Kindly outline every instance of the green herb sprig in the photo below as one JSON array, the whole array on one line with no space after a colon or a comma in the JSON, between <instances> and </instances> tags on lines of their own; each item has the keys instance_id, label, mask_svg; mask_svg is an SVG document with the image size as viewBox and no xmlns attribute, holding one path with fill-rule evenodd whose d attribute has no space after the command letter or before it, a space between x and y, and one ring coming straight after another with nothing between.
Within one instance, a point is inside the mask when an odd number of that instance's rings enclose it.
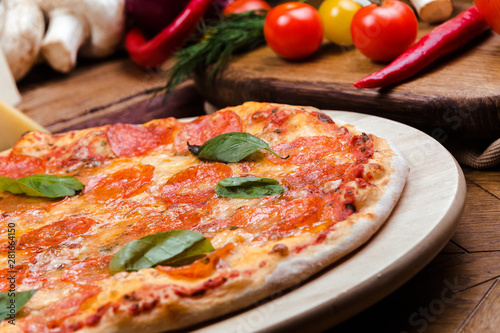
<instances>
[{"instance_id":1,"label":"green herb sprig","mask_svg":"<svg viewBox=\"0 0 500 333\"><path fill-rule=\"evenodd\" d=\"M209 24L203 26L202 37L198 43L187 46L174 54L174 58L177 59L177 63L173 66L169 72L169 78L165 87L167 95L188 76L197 71L202 71L213 65L209 75L209 80L213 80L217 74L226 64L229 59L233 54L247 52L265 44L265 40L263 30L265 15L262 11L251 11L227 16L213 25Z\"/></svg>"}]
</instances>

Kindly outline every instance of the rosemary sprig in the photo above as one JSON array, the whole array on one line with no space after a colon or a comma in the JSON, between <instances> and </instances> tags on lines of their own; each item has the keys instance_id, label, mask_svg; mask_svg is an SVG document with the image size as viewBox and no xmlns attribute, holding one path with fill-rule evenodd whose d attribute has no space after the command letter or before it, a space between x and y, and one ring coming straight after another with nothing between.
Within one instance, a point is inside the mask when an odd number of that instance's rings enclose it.
<instances>
[{"instance_id":1,"label":"rosemary sprig","mask_svg":"<svg viewBox=\"0 0 500 333\"><path fill-rule=\"evenodd\" d=\"M209 80L213 80L217 74L227 63L230 57L234 54L250 51L265 43L263 28L265 17L265 13L257 11L253 11L243 13L230 15L213 25L204 25L201 40L197 43L188 46L175 53L174 56L177 60L176 64L171 68L169 78L165 87L167 95L188 76L194 72L206 70L210 65L214 65L209 74Z\"/></svg>"}]
</instances>

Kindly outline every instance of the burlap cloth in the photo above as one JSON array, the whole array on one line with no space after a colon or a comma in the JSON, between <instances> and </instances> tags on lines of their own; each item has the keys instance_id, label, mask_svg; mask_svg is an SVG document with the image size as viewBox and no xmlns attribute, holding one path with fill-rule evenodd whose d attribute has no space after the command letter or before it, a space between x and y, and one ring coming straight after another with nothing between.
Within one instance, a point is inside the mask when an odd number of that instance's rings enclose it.
<instances>
[{"instance_id":1,"label":"burlap cloth","mask_svg":"<svg viewBox=\"0 0 500 333\"><path fill-rule=\"evenodd\" d=\"M491 143L484 144L470 141L459 141L451 142L447 147L457 160L460 163L467 166L478 169L487 169L500 165L500 138Z\"/></svg>"}]
</instances>

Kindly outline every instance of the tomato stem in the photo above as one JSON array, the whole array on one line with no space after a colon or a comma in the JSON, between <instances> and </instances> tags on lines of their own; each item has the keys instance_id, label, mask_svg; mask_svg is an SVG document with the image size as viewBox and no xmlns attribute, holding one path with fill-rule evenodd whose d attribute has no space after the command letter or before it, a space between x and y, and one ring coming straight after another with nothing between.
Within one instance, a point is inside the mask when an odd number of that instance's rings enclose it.
<instances>
[{"instance_id":1,"label":"tomato stem","mask_svg":"<svg viewBox=\"0 0 500 333\"><path fill-rule=\"evenodd\" d=\"M384 4L384 0L375 0L371 2L375 3L377 6L383 6Z\"/></svg>"}]
</instances>

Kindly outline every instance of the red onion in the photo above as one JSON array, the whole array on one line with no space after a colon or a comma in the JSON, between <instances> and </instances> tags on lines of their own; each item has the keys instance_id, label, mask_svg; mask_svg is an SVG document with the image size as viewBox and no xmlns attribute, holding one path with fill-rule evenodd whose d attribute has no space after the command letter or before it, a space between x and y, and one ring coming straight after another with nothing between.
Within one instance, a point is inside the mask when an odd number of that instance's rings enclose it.
<instances>
[{"instance_id":1,"label":"red onion","mask_svg":"<svg viewBox=\"0 0 500 333\"><path fill-rule=\"evenodd\" d=\"M127 16L132 20L132 24L140 28L147 36L152 37L158 33L172 22L182 11L190 1L188 0L126 0L126 8ZM208 11L206 15L212 18L216 18L218 13L222 12L226 5L235 0L214 0L212 9Z\"/></svg>"},{"instance_id":2,"label":"red onion","mask_svg":"<svg viewBox=\"0 0 500 333\"><path fill-rule=\"evenodd\" d=\"M132 19L133 25L139 27L146 35L153 36L160 31L170 23L179 15L189 2L189 0L126 0L126 8L127 16Z\"/></svg>"}]
</instances>

